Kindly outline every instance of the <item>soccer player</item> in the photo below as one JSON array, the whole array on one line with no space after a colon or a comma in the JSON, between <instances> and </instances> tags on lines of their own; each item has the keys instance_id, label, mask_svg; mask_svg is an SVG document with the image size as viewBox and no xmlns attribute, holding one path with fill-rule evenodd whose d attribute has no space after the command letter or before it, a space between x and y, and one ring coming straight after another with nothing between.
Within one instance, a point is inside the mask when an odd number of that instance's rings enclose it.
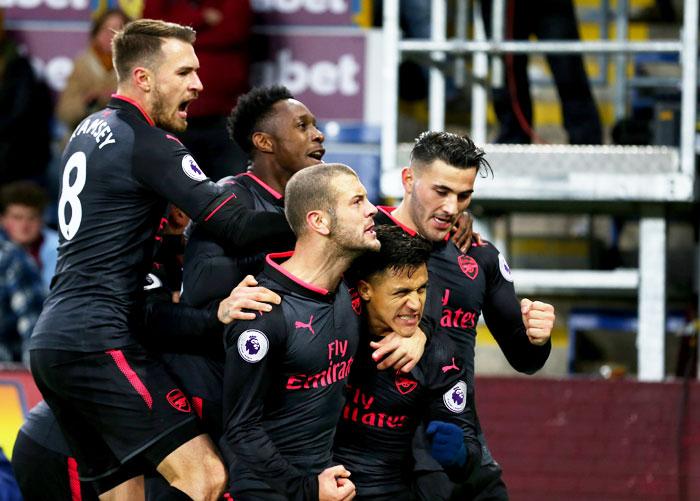
<instances>
[{"instance_id":1,"label":"soccer player","mask_svg":"<svg viewBox=\"0 0 700 501\"><path fill-rule=\"evenodd\" d=\"M240 97L229 118L229 130L231 137L250 157L252 162L245 173L218 181L226 191L234 195L238 203L252 210L283 214L284 210L283 194L288 181L300 169L321 163L325 152L323 145L324 136L316 127L316 118L305 105L294 98L287 88L280 86L255 88ZM194 306L202 307L229 294L231 285L238 283L248 274L256 275L262 268L265 252L255 253L247 249L226 247L201 228L194 228L186 248L183 282L183 300ZM270 252L275 249L271 245L263 250Z\"/></svg>"},{"instance_id":2,"label":"soccer player","mask_svg":"<svg viewBox=\"0 0 700 501\"><path fill-rule=\"evenodd\" d=\"M433 246L420 236L411 236L396 226L382 225L375 230L382 247L378 253L366 253L354 262L349 274L356 283L363 307L363 334L350 377L346 401L337 430L334 445L334 459L350 470L357 492L357 499L387 500L408 500L411 486L410 477L413 462L412 449L413 436L421 421L427 423L432 456L441 464L454 480L464 480L481 462L481 448L476 436L476 427L467 396L466 370L455 346L444 333L437 332L431 336L423 356L417 366L408 374L392 371L379 371L369 356L368 340L381 337L391 331L402 332L407 335L416 330L422 317L427 296L428 276L427 264Z\"/></svg>"},{"instance_id":3,"label":"soccer player","mask_svg":"<svg viewBox=\"0 0 700 501\"><path fill-rule=\"evenodd\" d=\"M290 179L301 169L321 163L325 152L323 135L316 127L316 118L304 104L294 98L287 88L280 86L255 88L240 97L229 118L229 131L232 137L251 158L252 162L247 172L237 176L222 179L219 183L242 205L252 210L283 214L285 188ZM183 301L197 307L206 307L221 300L228 295L232 284L240 283L248 274L255 275L262 270L265 253L275 250L274 241L263 247L264 252L226 246L216 240L202 228L194 228L186 248L183 278ZM374 357L381 369L392 367L408 371L416 364L422 354L423 343L409 343L394 333L375 345ZM254 315L239 312L239 319L249 318ZM252 277L247 280L250 285L256 285Z\"/></svg>"},{"instance_id":4,"label":"soccer player","mask_svg":"<svg viewBox=\"0 0 700 501\"><path fill-rule=\"evenodd\" d=\"M223 323L232 317L237 318L240 314L266 306L254 298L271 301L274 293L242 283L215 308L199 309L171 302L172 295L161 276L151 273L146 278L147 297L140 339L156 348L167 345L172 351L160 355L173 371L176 378L184 372L189 376L181 382L185 394L173 393L169 398L183 408L191 406L206 431L221 434L221 384L212 384L209 379L198 375L209 366L207 357L179 357L178 349L193 351L193 345L206 351L217 339L220 346ZM42 401L32 409L17 436L12 455L12 463L22 494L27 501L49 499L56 501L87 500L97 499L97 491L92 483L79 481L76 462L50 408ZM147 499L152 499L159 494L167 495L167 482L164 487L160 476L149 475L146 484ZM118 470L109 476L112 481L128 480L129 471ZM223 310L229 311L229 315L223 316Z\"/></svg>"},{"instance_id":5,"label":"soccer player","mask_svg":"<svg viewBox=\"0 0 700 501\"><path fill-rule=\"evenodd\" d=\"M226 363L224 380L225 454L230 460L231 495L237 500L264 499L350 499L355 492L348 471L340 465L331 468L331 446L336 425L344 400L344 386L351 368L359 339L359 317L347 287L341 284L342 276L354 258L365 252L379 250L372 219L377 210L367 199L365 189L352 169L340 164L323 164L300 170L288 183L285 192L285 211L289 222L298 239L293 253L267 255L264 271L257 277L257 282L282 296L282 303L254 320L229 327L226 332Z\"/></svg>"},{"instance_id":6,"label":"soccer player","mask_svg":"<svg viewBox=\"0 0 700 501\"><path fill-rule=\"evenodd\" d=\"M172 498L217 499L226 487L226 471L210 439L199 431L193 415L167 397L180 390L159 361L153 358L136 340L133 332L144 279L150 267L153 237L168 199L209 231L235 245L249 245L257 239L293 237L280 214L251 212L238 204L232 196L213 184L173 134L187 128L187 107L203 89L197 74L198 61L193 48L195 33L190 27L144 19L126 25L113 39L113 55L118 78L117 93L105 109L84 119L72 134L62 158L61 192L58 206L60 237L59 256L53 286L31 338L31 367L37 385L54 413L78 462L81 480L97 482L101 499L130 499L143 497L142 471L154 467L173 486ZM124 467L133 472L133 478L121 484L99 483L114 471Z\"/></svg>"},{"instance_id":7,"label":"soccer player","mask_svg":"<svg viewBox=\"0 0 700 501\"><path fill-rule=\"evenodd\" d=\"M477 322L482 312L487 325L510 364L518 371L532 374L545 364L551 349L550 336L555 317L553 305L525 299L519 302L515 294L511 272L503 255L490 243L473 247L464 255L447 237L452 226L471 201L476 177L480 170L489 168L483 153L469 138L445 132L425 132L418 137L412 151L410 165L402 170L404 197L398 207L378 207L377 224L393 224L401 227L411 235L420 234L435 244L428 266L431 289L437 289L441 298L442 313L437 330L447 334L457 346L467 368L468 399L474 412L474 352ZM507 491L501 476L501 469L490 454L477 418L477 428L482 446L482 465L462 488L464 499L507 499ZM441 488L450 484L442 479L435 482L425 481L425 499L437 499ZM418 461L417 470L427 474L426 479L440 466L435 463L435 469Z\"/></svg>"}]
</instances>

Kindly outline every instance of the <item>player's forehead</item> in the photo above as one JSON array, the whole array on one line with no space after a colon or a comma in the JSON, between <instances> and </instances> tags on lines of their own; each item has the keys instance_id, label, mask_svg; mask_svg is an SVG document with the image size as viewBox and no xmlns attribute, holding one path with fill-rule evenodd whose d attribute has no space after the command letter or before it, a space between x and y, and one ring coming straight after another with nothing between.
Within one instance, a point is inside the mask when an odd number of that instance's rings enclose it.
<instances>
[{"instance_id":1,"label":"player's forehead","mask_svg":"<svg viewBox=\"0 0 700 501\"><path fill-rule=\"evenodd\" d=\"M178 71L181 69L188 69L199 70L199 62L193 47L190 43L176 38L164 38L161 47L161 54L160 67L164 69Z\"/></svg>"},{"instance_id":2,"label":"player's forehead","mask_svg":"<svg viewBox=\"0 0 700 501\"><path fill-rule=\"evenodd\" d=\"M417 165L414 170L419 178L435 186L445 186L456 192L472 190L473 188L476 175L476 168L465 168L456 166L449 164L442 160L437 159L429 163Z\"/></svg>"},{"instance_id":3,"label":"player's forehead","mask_svg":"<svg viewBox=\"0 0 700 501\"><path fill-rule=\"evenodd\" d=\"M298 120L311 121L315 122L315 117L305 105L296 99L289 98L279 101L273 106L275 113L274 118L287 122L294 122Z\"/></svg>"},{"instance_id":4,"label":"player's forehead","mask_svg":"<svg viewBox=\"0 0 700 501\"><path fill-rule=\"evenodd\" d=\"M424 263L417 266L406 266L398 268L388 267L380 273L374 274L371 280L372 284L379 288L387 290L387 293L400 290L416 290L424 286L428 280L428 273L427 264Z\"/></svg>"},{"instance_id":5,"label":"player's forehead","mask_svg":"<svg viewBox=\"0 0 700 501\"><path fill-rule=\"evenodd\" d=\"M367 192L364 186L357 176L349 173L339 173L333 180L333 185L335 189L336 199L339 202L350 202L359 197L364 199L367 195Z\"/></svg>"}]
</instances>

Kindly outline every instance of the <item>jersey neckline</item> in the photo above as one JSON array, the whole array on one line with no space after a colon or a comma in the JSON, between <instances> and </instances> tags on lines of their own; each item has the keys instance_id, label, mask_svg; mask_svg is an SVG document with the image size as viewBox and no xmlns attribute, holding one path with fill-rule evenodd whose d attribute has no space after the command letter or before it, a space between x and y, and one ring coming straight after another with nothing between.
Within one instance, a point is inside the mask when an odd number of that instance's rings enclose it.
<instances>
[{"instance_id":1,"label":"jersey neckline","mask_svg":"<svg viewBox=\"0 0 700 501\"><path fill-rule=\"evenodd\" d=\"M266 256L265 272L276 281L295 292L318 299L325 301L329 301L333 299L334 293L324 288L313 285L298 278L282 267L279 261L287 260L294 254L294 250L280 253L271 253Z\"/></svg>"},{"instance_id":2,"label":"jersey neckline","mask_svg":"<svg viewBox=\"0 0 700 501\"><path fill-rule=\"evenodd\" d=\"M115 93L111 95L112 101L117 100L122 101L131 105L136 108L145 119L150 126L155 126L155 122L153 120L137 101L125 96L121 95ZM115 104L114 102L109 104Z\"/></svg>"}]
</instances>

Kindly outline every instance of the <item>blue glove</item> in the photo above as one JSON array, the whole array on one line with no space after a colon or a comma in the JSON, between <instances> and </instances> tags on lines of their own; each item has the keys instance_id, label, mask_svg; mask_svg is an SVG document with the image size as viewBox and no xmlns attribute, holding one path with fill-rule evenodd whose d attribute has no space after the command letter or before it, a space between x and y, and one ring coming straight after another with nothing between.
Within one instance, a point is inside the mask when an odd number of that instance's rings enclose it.
<instances>
[{"instance_id":1,"label":"blue glove","mask_svg":"<svg viewBox=\"0 0 700 501\"><path fill-rule=\"evenodd\" d=\"M430 440L431 444L431 456L444 467L464 466L467 455L462 429L458 426L451 423L439 421L431 421L428 425L426 433Z\"/></svg>"}]
</instances>

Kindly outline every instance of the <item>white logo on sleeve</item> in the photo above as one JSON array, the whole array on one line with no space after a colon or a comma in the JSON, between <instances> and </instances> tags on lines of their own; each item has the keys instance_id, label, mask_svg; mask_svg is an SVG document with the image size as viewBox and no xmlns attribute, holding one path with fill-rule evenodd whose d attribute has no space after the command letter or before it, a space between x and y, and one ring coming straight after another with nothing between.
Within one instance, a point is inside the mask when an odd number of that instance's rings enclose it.
<instances>
[{"instance_id":1,"label":"white logo on sleeve","mask_svg":"<svg viewBox=\"0 0 700 501\"><path fill-rule=\"evenodd\" d=\"M504 279L510 282L513 282L513 277L510 269L503 255L499 253L498 258L500 271Z\"/></svg>"},{"instance_id":2,"label":"white logo on sleeve","mask_svg":"<svg viewBox=\"0 0 700 501\"><path fill-rule=\"evenodd\" d=\"M460 413L464 411L467 401L467 387L465 381L459 381L443 395L443 401L446 407L453 413Z\"/></svg>"},{"instance_id":3,"label":"white logo on sleeve","mask_svg":"<svg viewBox=\"0 0 700 501\"><path fill-rule=\"evenodd\" d=\"M153 273L150 273L146 276L145 281L144 290L151 290L159 288L163 285L160 279Z\"/></svg>"},{"instance_id":4,"label":"white logo on sleeve","mask_svg":"<svg viewBox=\"0 0 700 501\"><path fill-rule=\"evenodd\" d=\"M238 350L241 357L248 362L255 363L263 359L268 352L269 344L267 337L263 332L254 329L250 329L245 331L239 336L237 344Z\"/></svg>"},{"instance_id":5,"label":"white logo on sleeve","mask_svg":"<svg viewBox=\"0 0 700 501\"><path fill-rule=\"evenodd\" d=\"M196 181L201 181L207 179L207 175L202 171L194 159L191 155L187 154L182 159L182 168L185 174L192 179Z\"/></svg>"}]
</instances>

